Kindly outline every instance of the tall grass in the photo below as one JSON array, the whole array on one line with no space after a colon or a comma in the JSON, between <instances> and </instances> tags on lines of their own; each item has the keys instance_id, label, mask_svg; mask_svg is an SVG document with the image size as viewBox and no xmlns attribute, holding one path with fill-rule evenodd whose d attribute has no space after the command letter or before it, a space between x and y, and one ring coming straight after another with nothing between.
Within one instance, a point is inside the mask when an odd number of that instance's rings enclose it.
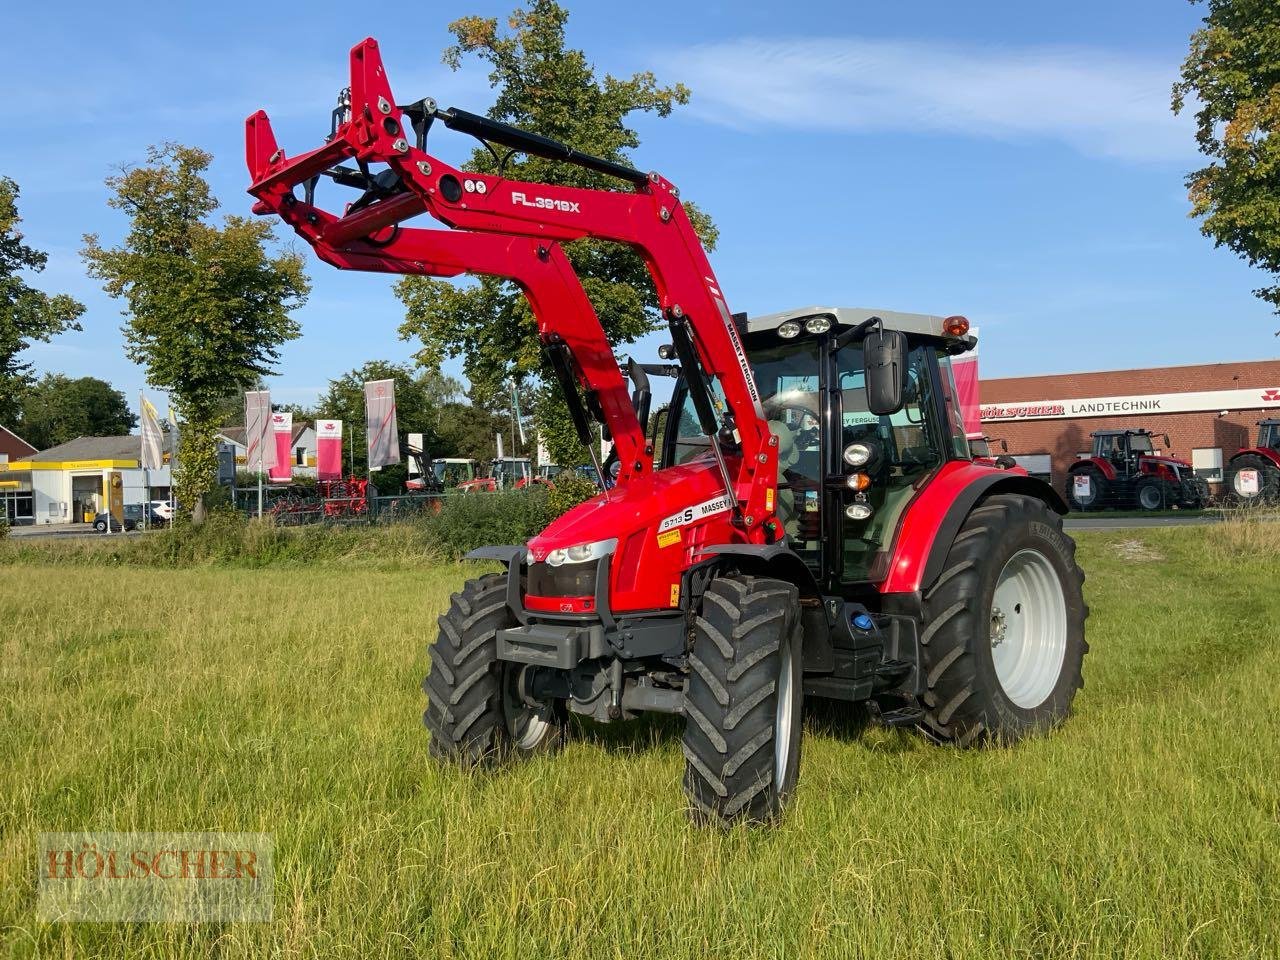
<instances>
[{"instance_id":1,"label":"tall grass","mask_svg":"<svg viewBox=\"0 0 1280 960\"><path fill-rule=\"evenodd\" d=\"M808 722L800 788L785 823L775 829L720 832L689 826L681 797L678 721L580 729L563 754L491 773L464 774L428 761L418 688L436 615L469 571L465 564L349 572L345 567L133 569L0 565L0 952L17 957L550 957L1271 958L1280 954L1280 762L1280 608L1275 561L1205 563L1207 531L1190 528L1081 536L1092 648L1075 716L1053 735L1012 748L969 752L932 746L912 735L829 720ZM41 924L33 914L38 833L76 829L267 831L276 838L275 920L266 924Z\"/></svg>"},{"instance_id":2,"label":"tall grass","mask_svg":"<svg viewBox=\"0 0 1280 960\"><path fill-rule=\"evenodd\" d=\"M1276 558L1280 558L1280 511L1246 507L1234 507L1226 510L1220 523L1214 525L1206 537L1207 554L1218 563L1245 560L1277 562Z\"/></svg>"}]
</instances>

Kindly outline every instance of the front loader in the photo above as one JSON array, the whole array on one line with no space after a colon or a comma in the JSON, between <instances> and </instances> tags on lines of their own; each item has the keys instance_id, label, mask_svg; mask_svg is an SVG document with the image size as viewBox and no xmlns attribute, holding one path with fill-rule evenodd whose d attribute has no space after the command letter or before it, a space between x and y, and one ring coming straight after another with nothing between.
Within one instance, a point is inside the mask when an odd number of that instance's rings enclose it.
<instances>
[{"instance_id":1,"label":"front loader","mask_svg":"<svg viewBox=\"0 0 1280 960\"><path fill-rule=\"evenodd\" d=\"M964 318L816 306L760 317L733 316L673 185L663 178L428 99L402 105L393 98L375 41L366 39L351 51L351 78L323 147L286 158L261 111L247 120L247 158L256 213L278 215L314 247L320 258L340 268L442 276L481 272L519 284L530 302L542 345L580 437L589 447L593 420L612 438L611 488L560 517L526 544L485 547L469 556L502 564L505 572L477 577L455 594L431 646L425 717L433 757L469 766L509 759L559 745L570 713L609 723L653 711L683 716L684 788L695 819L716 822L773 820L795 790L799 770L802 704L807 696L832 699L952 744L1008 743L1061 722L1081 684L1085 611L1072 540L1061 529L1065 506L1052 488L1020 471L970 457L951 373L951 357L973 347ZM629 364L626 377L560 244L585 236L637 249L651 273L670 336L662 365ZM581 166L618 180L619 190L560 187L457 169L428 150L428 135L437 125L499 147ZM649 403L648 371L677 377L658 462L644 429ZM320 177L363 191L339 216L315 205ZM406 225L424 213L444 229Z\"/></svg>"}]
</instances>

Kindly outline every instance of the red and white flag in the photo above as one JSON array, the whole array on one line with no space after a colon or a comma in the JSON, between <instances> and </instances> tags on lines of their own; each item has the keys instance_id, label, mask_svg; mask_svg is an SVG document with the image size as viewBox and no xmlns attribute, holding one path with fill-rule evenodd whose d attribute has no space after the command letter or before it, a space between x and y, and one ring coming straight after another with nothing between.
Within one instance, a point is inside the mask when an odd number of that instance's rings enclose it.
<instances>
[{"instance_id":1,"label":"red and white flag","mask_svg":"<svg viewBox=\"0 0 1280 960\"><path fill-rule=\"evenodd\" d=\"M952 358L951 364L957 391L957 401L962 412L966 436L971 439L984 436L980 418L980 406L978 360L978 347L976 343L973 349ZM969 332L975 339L978 335L978 327L972 327Z\"/></svg>"},{"instance_id":2,"label":"red and white flag","mask_svg":"<svg viewBox=\"0 0 1280 960\"><path fill-rule=\"evenodd\" d=\"M372 470L401 462L394 390L394 379L366 382L365 389L368 469Z\"/></svg>"},{"instance_id":3,"label":"red and white flag","mask_svg":"<svg viewBox=\"0 0 1280 960\"><path fill-rule=\"evenodd\" d=\"M317 479L322 480L340 479L342 472L342 420L317 420L316 424L317 444Z\"/></svg>"},{"instance_id":4,"label":"red and white flag","mask_svg":"<svg viewBox=\"0 0 1280 960\"><path fill-rule=\"evenodd\" d=\"M278 412L271 415L276 461L268 475L273 482L287 482L291 481L292 463L291 449L292 431L292 412Z\"/></svg>"},{"instance_id":5,"label":"red and white flag","mask_svg":"<svg viewBox=\"0 0 1280 960\"><path fill-rule=\"evenodd\" d=\"M276 447L272 432L270 394L266 389L259 391L245 391L245 431L246 467L251 471L265 471L276 465Z\"/></svg>"}]
</instances>

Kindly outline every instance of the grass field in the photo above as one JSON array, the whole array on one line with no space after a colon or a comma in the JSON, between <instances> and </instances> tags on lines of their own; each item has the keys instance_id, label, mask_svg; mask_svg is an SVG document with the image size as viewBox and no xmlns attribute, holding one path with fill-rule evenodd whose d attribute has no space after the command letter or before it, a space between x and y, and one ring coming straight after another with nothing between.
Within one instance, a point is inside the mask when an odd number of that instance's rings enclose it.
<instances>
[{"instance_id":1,"label":"grass field","mask_svg":"<svg viewBox=\"0 0 1280 960\"><path fill-rule=\"evenodd\" d=\"M798 798L782 827L722 833L688 826L681 797L678 726L668 721L582 732L559 758L541 758L501 773L466 775L428 763L418 686L435 617L467 572L461 565L343 571L340 565L259 569L0 565L0 948L12 957L553 957L1266 958L1280 953L1280 556L1207 543L1210 527L1082 535L1092 648L1075 716L1055 735L1010 749L966 752L932 746L906 733L809 722ZM264 831L275 835L275 920L262 924L41 924L34 916L37 834L79 829Z\"/></svg>"}]
</instances>

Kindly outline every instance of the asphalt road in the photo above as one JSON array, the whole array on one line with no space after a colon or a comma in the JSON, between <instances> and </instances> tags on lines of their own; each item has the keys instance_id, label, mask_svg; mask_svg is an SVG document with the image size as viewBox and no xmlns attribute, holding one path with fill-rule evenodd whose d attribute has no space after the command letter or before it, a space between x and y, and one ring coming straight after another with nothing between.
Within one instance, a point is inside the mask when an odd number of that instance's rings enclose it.
<instances>
[{"instance_id":1,"label":"asphalt road","mask_svg":"<svg viewBox=\"0 0 1280 960\"><path fill-rule=\"evenodd\" d=\"M1192 526L1219 522L1220 516L1211 514L1183 517L1175 515L1123 516L1109 517L1104 514L1088 516L1068 516L1064 522L1064 529L1082 531L1088 530L1105 531L1158 527Z\"/></svg>"}]
</instances>

